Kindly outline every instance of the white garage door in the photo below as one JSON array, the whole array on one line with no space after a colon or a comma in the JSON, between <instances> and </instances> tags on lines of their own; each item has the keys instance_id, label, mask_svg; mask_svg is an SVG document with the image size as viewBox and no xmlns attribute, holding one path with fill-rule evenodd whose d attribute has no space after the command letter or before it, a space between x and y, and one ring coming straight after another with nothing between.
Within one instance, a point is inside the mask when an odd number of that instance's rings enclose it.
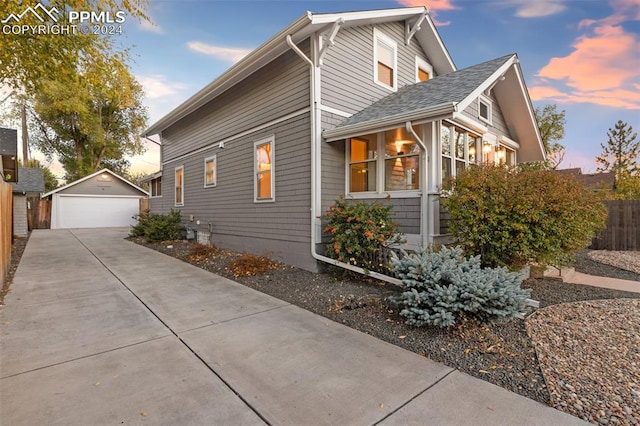
<instances>
[{"instance_id":1,"label":"white garage door","mask_svg":"<svg viewBox=\"0 0 640 426\"><path fill-rule=\"evenodd\" d=\"M114 197L104 196L100 197L88 196L81 196L57 195L57 222L59 228L83 228L106 227L119 227L128 226L135 223L135 220L131 218L139 212L139 198L135 197Z\"/></svg>"}]
</instances>

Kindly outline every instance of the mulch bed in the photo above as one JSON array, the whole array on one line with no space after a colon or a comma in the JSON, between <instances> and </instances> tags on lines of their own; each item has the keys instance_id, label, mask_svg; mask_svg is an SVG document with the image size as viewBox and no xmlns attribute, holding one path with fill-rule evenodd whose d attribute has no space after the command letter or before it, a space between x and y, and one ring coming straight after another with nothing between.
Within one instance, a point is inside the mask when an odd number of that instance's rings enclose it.
<instances>
[{"instance_id":1,"label":"mulch bed","mask_svg":"<svg viewBox=\"0 0 640 426\"><path fill-rule=\"evenodd\" d=\"M189 256L194 244L181 241L166 243L146 243L140 238L133 241L231 279L242 284L378 338L540 402L550 404L550 396L531 339L528 334L523 320L515 319L492 324L482 324L470 319L447 329L431 327L418 328L406 325L395 306L387 301L388 296L398 292L399 288L394 285L358 276L347 275L341 270L330 273L312 273L282 264L279 269L252 276L235 276L230 266L242 254L228 250L217 250L207 256ZM568 302L621 298L640 298L640 294L566 283L552 278L527 279L522 287L532 289L531 298L539 301L542 307Z\"/></svg>"},{"instance_id":2,"label":"mulch bed","mask_svg":"<svg viewBox=\"0 0 640 426\"><path fill-rule=\"evenodd\" d=\"M3 283L2 287L0 291L0 305L4 305L4 299L9 290L9 289L23 253L26 247L30 234L25 238L15 237L11 249L11 260L6 278Z\"/></svg>"}]
</instances>

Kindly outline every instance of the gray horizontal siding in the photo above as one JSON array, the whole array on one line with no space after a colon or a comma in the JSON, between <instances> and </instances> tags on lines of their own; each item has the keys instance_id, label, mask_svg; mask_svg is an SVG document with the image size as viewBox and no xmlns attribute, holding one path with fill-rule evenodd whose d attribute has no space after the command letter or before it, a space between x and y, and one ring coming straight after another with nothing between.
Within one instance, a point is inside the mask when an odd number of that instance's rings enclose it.
<instances>
[{"instance_id":1,"label":"gray horizontal siding","mask_svg":"<svg viewBox=\"0 0 640 426\"><path fill-rule=\"evenodd\" d=\"M105 177L101 174L79 183L73 185L63 190L59 191L59 194L80 194L103 195L126 196L143 196L144 194L130 185L115 177L109 174L105 174Z\"/></svg>"},{"instance_id":2,"label":"gray horizontal siding","mask_svg":"<svg viewBox=\"0 0 640 426\"><path fill-rule=\"evenodd\" d=\"M323 212L337 199L341 196L344 196L345 188L345 141L337 141L329 143L322 142L321 165L321 207ZM322 130L330 129L345 118L326 112L322 112Z\"/></svg>"},{"instance_id":3,"label":"gray horizontal siding","mask_svg":"<svg viewBox=\"0 0 640 426\"><path fill-rule=\"evenodd\" d=\"M174 181L174 170L176 166L184 165L184 206L175 208L181 211L185 224L191 214L195 217L188 225L198 228L195 221L201 221L200 229L207 230L208 224L212 224L213 240L233 241L233 237L239 237L266 240L310 243L310 201L311 197L310 136L309 114L305 114L234 141L222 149L217 147L187 157L181 160L165 164L162 183L164 198L170 199L169 203L164 202L164 209L173 207ZM275 135L274 151L275 185L275 203L254 203L254 175L253 154L254 142ZM204 158L217 154L217 187L204 188Z\"/></svg>"},{"instance_id":4,"label":"gray horizontal siding","mask_svg":"<svg viewBox=\"0 0 640 426\"><path fill-rule=\"evenodd\" d=\"M472 119L486 125L493 134L504 135L513 139L508 129L502 112L496 98L492 95L488 98L492 100L492 124L488 124L480 119L479 116L478 99L474 100L468 107L463 110L463 114Z\"/></svg>"},{"instance_id":5,"label":"gray horizontal siding","mask_svg":"<svg viewBox=\"0 0 640 426\"><path fill-rule=\"evenodd\" d=\"M337 35L334 46L328 50L325 58L321 76L322 92L322 104L353 114L392 92L374 82L373 65L373 26L361 26L341 30ZM408 47L404 43L404 22L394 22L377 25L378 30L397 42L398 62L398 87L415 83L415 57L418 56L430 63L424 52L414 38Z\"/></svg>"},{"instance_id":6,"label":"gray horizontal siding","mask_svg":"<svg viewBox=\"0 0 640 426\"><path fill-rule=\"evenodd\" d=\"M248 129L264 124L310 105L309 67L293 51L289 50L279 57L209 103L162 132L162 153L163 161L169 161L182 155ZM309 53L309 40L301 44L302 51Z\"/></svg>"}]
</instances>

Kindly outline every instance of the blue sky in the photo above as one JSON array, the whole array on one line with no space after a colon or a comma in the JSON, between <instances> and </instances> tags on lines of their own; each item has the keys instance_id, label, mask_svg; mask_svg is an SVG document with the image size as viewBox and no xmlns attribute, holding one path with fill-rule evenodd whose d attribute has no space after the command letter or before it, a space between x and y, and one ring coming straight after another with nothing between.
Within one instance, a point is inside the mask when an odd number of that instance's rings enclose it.
<instances>
[{"instance_id":1,"label":"blue sky","mask_svg":"<svg viewBox=\"0 0 640 426\"><path fill-rule=\"evenodd\" d=\"M608 129L620 118L640 131L640 0L430 0L366 1L300 1L296 0L266 1L237 0L231 1L151 1L148 10L154 25L137 23L133 18L128 18L120 43L131 48L133 59L132 70L146 90L145 104L149 107L151 124L217 77L245 54L257 47L308 10L314 12L334 12L424 5L429 8L442 38L457 67L461 68L514 52L519 55L527 84L535 106L553 103L566 112L566 137L562 142L568 149L561 168L582 167L584 172L596 172L594 158L601 152L600 143L606 142ZM158 161L158 149L150 145L150 151L141 159L134 159L133 164L137 170L153 171Z\"/></svg>"}]
</instances>

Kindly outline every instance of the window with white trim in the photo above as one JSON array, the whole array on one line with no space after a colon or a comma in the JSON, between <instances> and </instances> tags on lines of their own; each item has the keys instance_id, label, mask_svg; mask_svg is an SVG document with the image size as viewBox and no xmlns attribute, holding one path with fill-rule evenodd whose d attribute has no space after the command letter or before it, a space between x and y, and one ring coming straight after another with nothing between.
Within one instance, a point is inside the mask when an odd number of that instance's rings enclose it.
<instances>
[{"instance_id":1,"label":"window with white trim","mask_svg":"<svg viewBox=\"0 0 640 426\"><path fill-rule=\"evenodd\" d=\"M349 172L348 193L367 193L378 194L395 191L412 191L420 189L420 159L421 151L419 146L405 128L399 128L388 131L360 136L348 139L347 144L347 153ZM417 132L417 127L413 130Z\"/></svg>"},{"instance_id":2,"label":"window with white trim","mask_svg":"<svg viewBox=\"0 0 640 426\"><path fill-rule=\"evenodd\" d=\"M215 187L217 182L217 156L213 155L204 159L204 187L206 188L211 187Z\"/></svg>"},{"instance_id":3,"label":"window with white trim","mask_svg":"<svg viewBox=\"0 0 640 426\"><path fill-rule=\"evenodd\" d=\"M274 201L274 194L275 188L274 183L274 136L269 137L254 143L254 202L265 202Z\"/></svg>"},{"instance_id":4,"label":"window with white trim","mask_svg":"<svg viewBox=\"0 0 640 426\"><path fill-rule=\"evenodd\" d=\"M492 123L492 103L490 99L486 97L482 96L478 98L478 113L481 120L486 122L490 124Z\"/></svg>"},{"instance_id":5,"label":"window with white trim","mask_svg":"<svg viewBox=\"0 0 640 426\"><path fill-rule=\"evenodd\" d=\"M397 88L397 45L394 40L374 28L374 81L378 84L395 91Z\"/></svg>"},{"instance_id":6,"label":"window with white trim","mask_svg":"<svg viewBox=\"0 0 640 426\"><path fill-rule=\"evenodd\" d=\"M420 82L429 80L429 79L433 78L433 69L431 65L426 61L420 57L416 56L415 64L416 72L416 82Z\"/></svg>"},{"instance_id":7,"label":"window with white trim","mask_svg":"<svg viewBox=\"0 0 640 426\"><path fill-rule=\"evenodd\" d=\"M183 192L184 184L184 166L179 166L175 168L175 185L174 200L175 206L184 206L184 190Z\"/></svg>"}]
</instances>

